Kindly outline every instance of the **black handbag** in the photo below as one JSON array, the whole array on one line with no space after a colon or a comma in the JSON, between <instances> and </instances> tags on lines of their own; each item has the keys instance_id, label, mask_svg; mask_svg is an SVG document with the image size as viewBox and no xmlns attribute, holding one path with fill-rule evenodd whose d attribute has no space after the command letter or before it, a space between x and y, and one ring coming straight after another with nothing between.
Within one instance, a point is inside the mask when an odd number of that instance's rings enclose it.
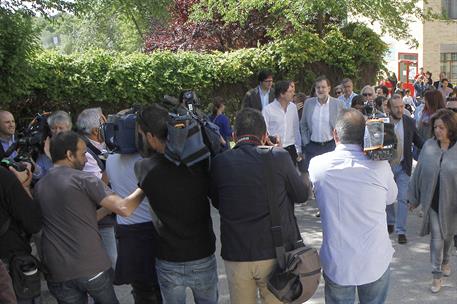
<instances>
[{"instance_id":1,"label":"black handbag","mask_svg":"<svg viewBox=\"0 0 457 304\"><path fill-rule=\"evenodd\" d=\"M9 269L10 274L12 281L14 290L18 299L23 300L28 300L33 299L40 296L41 290L41 268L40 263L33 255L29 254L23 254L21 255L16 255L10 260Z\"/></svg>"},{"instance_id":2,"label":"black handbag","mask_svg":"<svg viewBox=\"0 0 457 304\"><path fill-rule=\"evenodd\" d=\"M276 298L284 303L291 303L296 304L305 302L313 296L319 285L321 274L321 268L318 253L316 249L306 245L286 252L282 236L280 216L278 205L273 200L273 177L272 164L273 160L271 147L267 151L263 151L263 156L266 161L265 170L267 181L266 187L272 227L272 234L275 247L277 262L277 267L270 275L267 285L268 289Z\"/></svg>"}]
</instances>

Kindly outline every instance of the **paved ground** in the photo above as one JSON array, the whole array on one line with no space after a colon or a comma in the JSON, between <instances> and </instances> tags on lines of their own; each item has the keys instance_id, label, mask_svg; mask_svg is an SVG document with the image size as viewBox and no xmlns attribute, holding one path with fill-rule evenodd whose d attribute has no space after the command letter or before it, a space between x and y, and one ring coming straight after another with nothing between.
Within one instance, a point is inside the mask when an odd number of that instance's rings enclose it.
<instances>
[{"instance_id":1,"label":"paved ground","mask_svg":"<svg viewBox=\"0 0 457 304\"><path fill-rule=\"evenodd\" d=\"M395 253L391 268L391 283L387 303L396 304L400 303L423 304L433 303L448 304L457 304L457 274L453 273L450 277L446 279L444 286L440 293L436 294L432 294L429 290L429 285L432 278L429 257L429 236L419 238L418 233L422 218L418 217L417 212L409 214L408 223L408 237L409 243L406 245L400 245L396 243L396 237L392 235L392 242L395 249ZM306 243L318 248L321 244L322 234L321 230L320 219L313 216L316 210L314 204L310 204L302 206L297 206L295 211L303 237ZM219 256L219 243L217 252L218 260L220 304L230 304L228 294L227 283L222 261ZM128 304L133 303L129 286L116 287L116 292L121 304ZM323 280L320 286L313 298L306 302L312 304L319 304L324 303L323 292ZM217 211L213 209L212 214L214 221L216 235L219 235L219 221ZM56 303L47 290L43 290L44 298L42 303ZM457 268L455 253L451 260L451 265L453 270ZM188 303L193 303L190 293L188 295Z\"/></svg>"}]
</instances>

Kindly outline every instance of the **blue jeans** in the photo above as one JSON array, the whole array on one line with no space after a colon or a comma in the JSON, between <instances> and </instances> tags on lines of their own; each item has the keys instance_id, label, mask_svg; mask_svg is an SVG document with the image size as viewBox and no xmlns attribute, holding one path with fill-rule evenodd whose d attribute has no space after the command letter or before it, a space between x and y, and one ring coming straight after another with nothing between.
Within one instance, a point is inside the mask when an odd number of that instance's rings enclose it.
<instances>
[{"instance_id":1,"label":"blue jeans","mask_svg":"<svg viewBox=\"0 0 457 304\"><path fill-rule=\"evenodd\" d=\"M339 285L331 281L324 273L325 285L325 304L354 304L355 300L355 292L357 288L360 304L381 304L385 302L388 290L390 278L390 270L388 267L386 271L378 280L367 284L356 286L345 286Z\"/></svg>"},{"instance_id":2,"label":"blue jeans","mask_svg":"<svg viewBox=\"0 0 457 304\"><path fill-rule=\"evenodd\" d=\"M48 282L48 288L50 292L57 300L59 304L86 304L88 300L88 294L94 299L94 303L99 304L115 304L119 303L116 297L112 283L113 279L113 269L108 269L99 276L95 276L80 278L63 282Z\"/></svg>"},{"instance_id":3,"label":"blue jeans","mask_svg":"<svg viewBox=\"0 0 457 304\"><path fill-rule=\"evenodd\" d=\"M398 234L406 234L406 225L408 213L407 198L408 185L410 178L406 173L400 163L399 165L392 167L392 171L394 175L394 178L398 188L398 192L395 212L395 204L387 205L386 209L387 215L387 225L395 225L395 232Z\"/></svg>"},{"instance_id":4,"label":"blue jeans","mask_svg":"<svg viewBox=\"0 0 457 304\"><path fill-rule=\"evenodd\" d=\"M112 263L112 268L115 269L117 258L117 241L115 235L115 231L114 226L110 226L112 227L99 227L99 232L102 239L102 242L105 249Z\"/></svg>"},{"instance_id":5,"label":"blue jeans","mask_svg":"<svg viewBox=\"0 0 457 304\"><path fill-rule=\"evenodd\" d=\"M217 285L218 279L215 255L212 255L206 258L198 260L186 262L172 262L156 259L156 269L161 292L162 296L163 304L186 304L186 286L192 290L194 298L196 304L217 304L218 300L218 292Z\"/></svg>"},{"instance_id":6,"label":"blue jeans","mask_svg":"<svg viewBox=\"0 0 457 304\"><path fill-rule=\"evenodd\" d=\"M430 255L431 259L432 267L433 278L438 279L442 277L442 265L448 264L450 260L450 250L452 246L452 237L444 240L441 231L439 216L437 212L430 207L429 213L430 217L430 228L431 232L430 249Z\"/></svg>"}]
</instances>

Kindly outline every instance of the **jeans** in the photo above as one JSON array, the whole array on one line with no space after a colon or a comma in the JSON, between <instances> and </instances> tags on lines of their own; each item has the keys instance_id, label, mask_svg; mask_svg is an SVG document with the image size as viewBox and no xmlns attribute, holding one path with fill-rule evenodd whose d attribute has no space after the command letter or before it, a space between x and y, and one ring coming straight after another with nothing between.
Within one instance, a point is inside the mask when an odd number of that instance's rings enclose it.
<instances>
[{"instance_id":1,"label":"jeans","mask_svg":"<svg viewBox=\"0 0 457 304\"><path fill-rule=\"evenodd\" d=\"M387 225L395 225L395 232L398 234L406 234L406 225L408 213L407 198L408 185L410 177L406 173L400 163L399 165L392 167L394 178L398 188L397 202L394 204L387 205L386 209L387 217ZM396 211L394 210L396 205Z\"/></svg>"},{"instance_id":2,"label":"jeans","mask_svg":"<svg viewBox=\"0 0 457 304\"><path fill-rule=\"evenodd\" d=\"M438 279L442 277L442 273L441 266L449 263L450 257L450 250L452 246L452 236L448 239L443 239L440 225L439 216L437 212L431 208L430 208L429 212L430 218L431 241L430 242L430 254L432 266L432 272L434 278Z\"/></svg>"},{"instance_id":3,"label":"jeans","mask_svg":"<svg viewBox=\"0 0 457 304\"><path fill-rule=\"evenodd\" d=\"M218 292L217 285L218 279L215 255L210 256L202 259L186 262L172 262L156 259L156 270L164 304L186 304L186 286L192 290L194 298L196 304L217 304L218 300Z\"/></svg>"},{"instance_id":4,"label":"jeans","mask_svg":"<svg viewBox=\"0 0 457 304\"><path fill-rule=\"evenodd\" d=\"M117 257L117 243L115 235L115 231L113 226L109 227L99 227L100 237L101 235L103 245L112 263L112 268L115 269Z\"/></svg>"},{"instance_id":5,"label":"jeans","mask_svg":"<svg viewBox=\"0 0 457 304\"><path fill-rule=\"evenodd\" d=\"M357 288L360 304L381 304L385 302L388 290L390 278L390 270L388 267L386 271L378 280L367 284L356 286L345 286L339 285L331 281L324 273L325 285L325 304L354 304L355 300L355 292Z\"/></svg>"},{"instance_id":6,"label":"jeans","mask_svg":"<svg viewBox=\"0 0 457 304\"><path fill-rule=\"evenodd\" d=\"M88 300L87 294L89 295L94 299L94 303L99 304L115 304L119 303L115 294L112 282L113 274L113 269L105 270L101 275L95 275L93 276L75 279L63 282L48 282L48 288L50 292L57 300L59 304L86 304Z\"/></svg>"}]
</instances>

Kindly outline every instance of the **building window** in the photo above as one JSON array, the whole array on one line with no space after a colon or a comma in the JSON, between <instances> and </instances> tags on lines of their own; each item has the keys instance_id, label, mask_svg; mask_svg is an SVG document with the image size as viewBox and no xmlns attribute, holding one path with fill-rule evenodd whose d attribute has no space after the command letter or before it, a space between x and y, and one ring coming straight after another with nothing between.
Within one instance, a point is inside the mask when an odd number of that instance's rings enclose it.
<instances>
[{"instance_id":1,"label":"building window","mask_svg":"<svg viewBox=\"0 0 457 304\"><path fill-rule=\"evenodd\" d=\"M441 67L441 72L445 72L447 77L452 84L456 84L457 82L457 53L453 52L455 53L441 53L440 65Z\"/></svg>"},{"instance_id":2,"label":"building window","mask_svg":"<svg viewBox=\"0 0 457 304\"><path fill-rule=\"evenodd\" d=\"M442 8L444 15L448 17L450 19L457 19L457 0L442 0Z\"/></svg>"}]
</instances>

